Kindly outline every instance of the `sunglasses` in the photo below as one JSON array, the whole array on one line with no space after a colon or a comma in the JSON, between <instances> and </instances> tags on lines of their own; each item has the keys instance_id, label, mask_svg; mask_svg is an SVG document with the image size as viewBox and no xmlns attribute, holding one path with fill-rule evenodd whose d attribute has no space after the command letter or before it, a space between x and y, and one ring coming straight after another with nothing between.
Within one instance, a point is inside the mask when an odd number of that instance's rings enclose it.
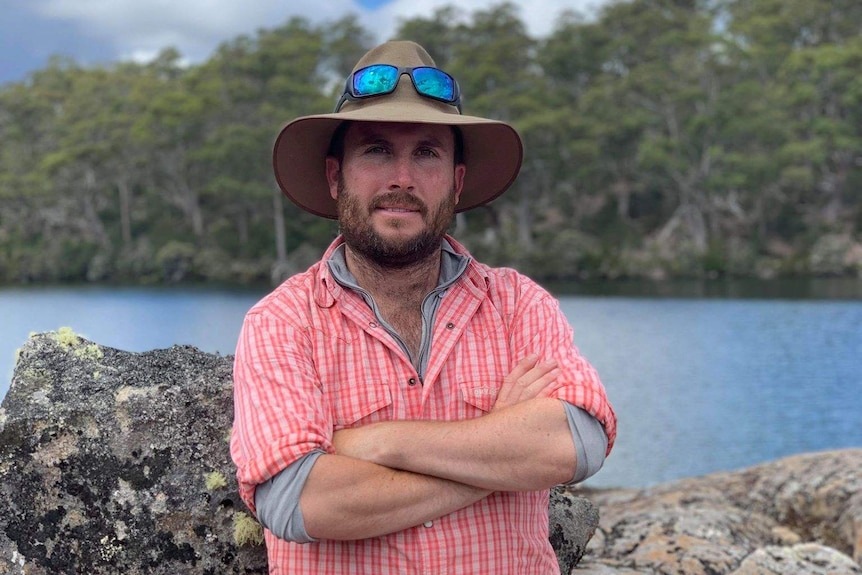
<instances>
[{"instance_id":1,"label":"sunglasses","mask_svg":"<svg viewBox=\"0 0 862 575\"><path fill-rule=\"evenodd\" d=\"M409 74L417 93L423 96L454 105L461 113L460 90L456 80L444 71L431 67L398 67L386 64L375 64L360 69L352 73L346 81L344 92L336 105L334 112L338 112L346 100L354 101L366 98L388 94L394 91L402 74Z\"/></svg>"}]
</instances>

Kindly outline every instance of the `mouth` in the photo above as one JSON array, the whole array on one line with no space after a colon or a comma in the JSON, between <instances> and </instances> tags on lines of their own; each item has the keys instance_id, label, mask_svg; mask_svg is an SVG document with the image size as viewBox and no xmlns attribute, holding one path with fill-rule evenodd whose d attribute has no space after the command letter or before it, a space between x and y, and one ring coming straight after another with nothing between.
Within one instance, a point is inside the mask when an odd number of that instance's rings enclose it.
<instances>
[{"instance_id":1,"label":"mouth","mask_svg":"<svg viewBox=\"0 0 862 575\"><path fill-rule=\"evenodd\" d=\"M417 213L421 211L418 208L410 207L388 206L379 206L375 208L375 210L395 213Z\"/></svg>"},{"instance_id":2,"label":"mouth","mask_svg":"<svg viewBox=\"0 0 862 575\"><path fill-rule=\"evenodd\" d=\"M410 214L417 213L421 215L424 212L422 203L414 197L406 194L388 194L377 199L372 205L372 211L390 214Z\"/></svg>"}]
</instances>

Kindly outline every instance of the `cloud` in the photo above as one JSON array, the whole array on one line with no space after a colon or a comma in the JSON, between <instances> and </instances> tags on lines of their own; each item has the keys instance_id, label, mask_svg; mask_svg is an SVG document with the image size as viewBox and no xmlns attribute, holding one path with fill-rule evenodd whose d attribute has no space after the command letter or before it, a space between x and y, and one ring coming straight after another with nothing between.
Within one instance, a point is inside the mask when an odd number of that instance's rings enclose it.
<instances>
[{"instance_id":1,"label":"cloud","mask_svg":"<svg viewBox=\"0 0 862 575\"><path fill-rule=\"evenodd\" d=\"M219 44L243 34L253 34L259 29L279 26L294 16L304 17L314 23L333 21L351 13L356 14L361 24L381 41L391 37L401 19L431 16L437 8L456 4L451 0L392 0L382 3L370 0L253 0L31 0L31 9L45 18L73 23L80 34L113 46L119 59L139 59L153 56L166 47L176 47L188 61L205 60ZM520 15L531 35L543 36L549 33L563 9L575 9L588 13L609 0L518 0ZM467 14L499 4L503 0L458 0L458 9ZM365 7L379 4L376 8Z\"/></svg>"},{"instance_id":2,"label":"cloud","mask_svg":"<svg viewBox=\"0 0 862 575\"><path fill-rule=\"evenodd\" d=\"M294 0L287 2L280 0L133 0L35 0L35 9L42 17L75 22L80 34L112 43L121 59L148 53L155 54L170 45L192 60L205 59L218 44L243 34L253 34L257 29L277 27L293 16L303 16L312 21L332 20L359 8L350 0Z\"/></svg>"},{"instance_id":3,"label":"cloud","mask_svg":"<svg viewBox=\"0 0 862 575\"><path fill-rule=\"evenodd\" d=\"M599 7L608 3L611 0L518 0L511 2L518 7L518 13L529 34L534 37L543 37L552 32L555 24L564 10L575 10L587 16L594 15ZM503 0L459 0L455 3L451 0L427 0L420 2L413 0L395 0L379 10L388 18L387 27L389 31L384 37L389 37L395 30L399 20L420 17L430 17L439 8L455 5L460 12L468 15L479 10L484 10L502 4Z\"/></svg>"}]
</instances>

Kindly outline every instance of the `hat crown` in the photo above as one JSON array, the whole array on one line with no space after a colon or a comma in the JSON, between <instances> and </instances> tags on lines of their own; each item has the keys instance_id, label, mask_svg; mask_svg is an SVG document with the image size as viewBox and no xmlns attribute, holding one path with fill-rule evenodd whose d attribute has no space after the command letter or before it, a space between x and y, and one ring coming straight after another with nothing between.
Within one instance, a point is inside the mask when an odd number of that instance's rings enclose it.
<instances>
[{"instance_id":1,"label":"hat crown","mask_svg":"<svg viewBox=\"0 0 862 575\"><path fill-rule=\"evenodd\" d=\"M420 95L415 89L411 79L401 75L398 80L394 91L388 94L357 100L346 100L336 114L351 112L364 109L375 108L385 110L394 105L410 104L445 114L460 114L458 107L448 103L433 100ZM386 64L401 67L416 67L425 66L436 67L434 60L422 46L412 41L389 41L370 50L359 60L351 73L375 64ZM393 116L393 119L407 119Z\"/></svg>"},{"instance_id":2,"label":"hat crown","mask_svg":"<svg viewBox=\"0 0 862 575\"><path fill-rule=\"evenodd\" d=\"M390 41L371 49L359 60L354 68L353 72L373 64L389 64L401 67L414 67L425 66L436 67L435 62L423 47L413 41Z\"/></svg>"}]
</instances>

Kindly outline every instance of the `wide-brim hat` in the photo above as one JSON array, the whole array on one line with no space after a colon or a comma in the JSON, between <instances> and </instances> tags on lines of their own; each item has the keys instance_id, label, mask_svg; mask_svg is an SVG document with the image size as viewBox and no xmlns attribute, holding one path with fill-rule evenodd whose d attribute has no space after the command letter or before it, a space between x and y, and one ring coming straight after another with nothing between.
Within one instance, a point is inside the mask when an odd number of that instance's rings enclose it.
<instances>
[{"instance_id":1,"label":"wide-brim hat","mask_svg":"<svg viewBox=\"0 0 862 575\"><path fill-rule=\"evenodd\" d=\"M335 130L343 121L418 123L450 125L459 128L463 138L464 162L466 166L464 185L456 211L464 211L487 203L499 196L513 183L520 169L523 155L522 141L514 128L504 122L461 114L456 106L420 95L414 88L410 79L402 75L394 92L389 94L345 102L338 112L300 117L287 124L281 131L274 144L273 163L276 180L284 194L300 207L310 213L328 218L337 218L336 202L330 195L325 169L325 162ZM390 64L401 67L436 66L429 54L417 43L406 41L390 41L370 50L359 61L353 71L374 64Z\"/></svg>"}]
</instances>

